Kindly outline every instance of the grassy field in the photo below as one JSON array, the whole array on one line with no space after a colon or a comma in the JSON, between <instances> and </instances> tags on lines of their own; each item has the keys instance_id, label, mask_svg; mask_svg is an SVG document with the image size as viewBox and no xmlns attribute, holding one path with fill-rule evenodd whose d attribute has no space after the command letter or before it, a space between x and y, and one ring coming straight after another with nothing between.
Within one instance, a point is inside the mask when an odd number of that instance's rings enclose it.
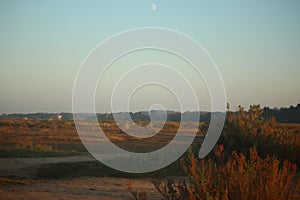
<instances>
[{"instance_id":1,"label":"grassy field","mask_svg":"<svg viewBox=\"0 0 300 200\"><path fill-rule=\"evenodd\" d=\"M74 122L70 121L62 121L20 120L0 120L0 157L20 157L61 156L81 154L87 151L82 144L75 127ZM174 122L166 122L161 131L156 135L152 137L144 139L139 139L131 136L125 133L119 128L115 122L111 121L101 121L99 123L108 138L115 144L121 148L135 152L146 152L153 151L162 147L172 140L178 129L180 123ZM186 122L182 127L188 137L192 132L189 128L189 122ZM86 134L88 138L92 122L82 122L86 129ZM196 139L199 143L203 140L203 134L199 129ZM138 122L142 125L146 125L148 122ZM200 122L198 126L202 126ZM130 132L130 127L127 128Z\"/></svg>"}]
</instances>

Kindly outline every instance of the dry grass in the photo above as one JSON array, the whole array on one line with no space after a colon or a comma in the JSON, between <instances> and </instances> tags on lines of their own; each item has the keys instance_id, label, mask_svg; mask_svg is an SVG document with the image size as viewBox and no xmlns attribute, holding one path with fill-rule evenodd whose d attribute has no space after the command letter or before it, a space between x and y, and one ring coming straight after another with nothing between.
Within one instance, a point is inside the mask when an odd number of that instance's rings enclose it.
<instances>
[{"instance_id":1,"label":"dry grass","mask_svg":"<svg viewBox=\"0 0 300 200\"><path fill-rule=\"evenodd\" d=\"M238 113L229 113L222 136L212 154L206 159L199 160L190 152L187 157L181 159L181 165L189 179L188 181L168 181L161 184L156 181L155 185L165 199L274 199L299 199L299 180L296 175L297 169L296 165L291 163L300 163L300 124L279 124L273 119L262 119L262 111L259 106L251 106L247 112L240 106ZM26 149L44 152L58 151L62 148L73 148L77 145L82 145L72 121L46 121L0 120L0 148ZM99 123L109 139L125 149L129 150L133 147L142 148L149 150L154 150L168 143L175 135L180 124L176 122L167 122L156 136L145 139L138 139L125 134L113 121L103 121ZM127 187L135 199L147 199L147 191L136 191L131 187ZM208 124L199 124L198 139L202 137ZM186 135L192 134L190 123L182 123ZM86 129L86 134L90 135L92 125L88 122L82 122ZM75 170L86 168L71 165ZM125 123L127 129L130 130L134 127ZM71 172L70 168L62 169L64 175L66 170ZM145 126L148 122L139 122L139 124Z\"/></svg>"},{"instance_id":2,"label":"dry grass","mask_svg":"<svg viewBox=\"0 0 300 200\"><path fill-rule=\"evenodd\" d=\"M15 120L5 119L0 121L0 149L14 149L12 148L24 149L44 149L50 152L52 147L55 150L68 150L85 151L85 150L75 128L74 122L70 121L57 121L53 120L49 121L35 120ZM176 122L167 122L161 125L163 128L159 133L152 137L144 139L133 137L123 132L114 121L100 121L99 123L106 135L113 143L124 149L136 152L147 152L156 150L169 143L175 135L180 124ZM91 142L95 142L95 137L93 137L93 133L95 125L93 122L86 121L82 121L81 124L85 129L85 141ZM193 131L188 127L191 127L191 123L201 126L201 123L187 122L183 122L182 126L186 136L192 135ZM124 123L129 132L133 130L134 126L124 121ZM199 132L197 137L201 139L204 135ZM140 125L147 125L149 122L139 122ZM145 129L146 132L150 130ZM102 141L100 137L100 142Z\"/></svg>"},{"instance_id":3,"label":"dry grass","mask_svg":"<svg viewBox=\"0 0 300 200\"><path fill-rule=\"evenodd\" d=\"M51 145L43 144L34 144L30 141L23 141L21 142L17 144L16 144L15 148L18 149L27 149L35 151L39 151L50 152L57 151L57 149L54 149Z\"/></svg>"},{"instance_id":4,"label":"dry grass","mask_svg":"<svg viewBox=\"0 0 300 200\"><path fill-rule=\"evenodd\" d=\"M0 177L0 185L25 185L37 182L42 182L39 180L23 179L13 179L5 177Z\"/></svg>"},{"instance_id":5,"label":"dry grass","mask_svg":"<svg viewBox=\"0 0 300 200\"><path fill-rule=\"evenodd\" d=\"M130 181L128 184L128 189L131 194L134 198L136 200L148 200L147 192L144 190L138 191L132 188L131 183Z\"/></svg>"}]
</instances>

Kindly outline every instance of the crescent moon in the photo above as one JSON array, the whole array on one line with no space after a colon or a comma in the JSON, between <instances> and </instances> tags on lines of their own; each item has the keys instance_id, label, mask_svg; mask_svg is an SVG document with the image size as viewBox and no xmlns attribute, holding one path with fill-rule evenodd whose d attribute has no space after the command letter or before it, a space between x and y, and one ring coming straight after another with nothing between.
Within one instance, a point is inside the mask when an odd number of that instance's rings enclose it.
<instances>
[{"instance_id":1,"label":"crescent moon","mask_svg":"<svg viewBox=\"0 0 300 200\"><path fill-rule=\"evenodd\" d=\"M152 10L155 11L156 11L157 7L158 6L154 3L152 3Z\"/></svg>"}]
</instances>

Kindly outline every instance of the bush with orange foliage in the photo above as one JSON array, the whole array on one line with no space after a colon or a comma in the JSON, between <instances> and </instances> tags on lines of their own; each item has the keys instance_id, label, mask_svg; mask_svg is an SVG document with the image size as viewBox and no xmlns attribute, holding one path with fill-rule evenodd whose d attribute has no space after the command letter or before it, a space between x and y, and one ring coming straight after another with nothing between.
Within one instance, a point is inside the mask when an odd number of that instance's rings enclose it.
<instances>
[{"instance_id":1,"label":"bush with orange foliage","mask_svg":"<svg viewBox=\"0 0 300 200\"><path fill-rule=\"evenodd\" d=\"M183 169L188 176L188 181L180 181L175 182L170 180L164 183L155 182L155 186L166 199L170 199L205 200L209 199L238 200L259 200L300 199L299 191L300 187L300 182L297 176L297 165L290 162L300 162L300 135L286 130L277 131L276 127L277 125L275 118L265 119L262 117L263 112L259 105L252 105L247 112L240 106L237 113L228 112L227 120L224 129L223 133L219 141L220 145L216 145L213 152L207 158L199 160L195 157L190 148L188 156L180 159L181 164Z\"/></svg>"},{"instance_id":2,"label":"bush with orange foliage","mask_svg":"<svg viewBox=\"0 0 300 200\"><path fill-rule=\"evenodd\" d=\"M287 129L288 125L284 126L276 122L275 118L265 119L263 116L263 111L259 105L251 105L248 111L244 110L240 105L237 113L229 112L227 114L227 118L219 143L225 145L225 154L226 156L230 155L232 151L237 151L242 153L247 154L249 148L254 146L258 149L260 156L264 157L264 158L268 155L274 155L281 161L286 159L300 166L300 134L292 130Z\"/></svg>"},{"instance_id":3,"label":"bush with orange foliage","mask_svg":"<svg viewBox=\"0 0 300 200\"><path fill-rule=\"evenodd\" d=\"M180 161L189 178L189 181L182 181L175 183L171 181L161 184L155 183L156 187L163 195L165 199L179 199L196 200L219 199L242 200L253 199L258 200L265 199L263 200L295 199L299 198L297 191L300 183L296 176L296 165L286 161L282 163L273 156L268 156L264 159L258 155L256 148L250 148L248 158L242 153L232 152L231 156L225 161L222 152L223 146L216 146L214 150L215 158L203 159L199 160L190 152L186 159L182 158Z\"/></svg>"}]
</instances>

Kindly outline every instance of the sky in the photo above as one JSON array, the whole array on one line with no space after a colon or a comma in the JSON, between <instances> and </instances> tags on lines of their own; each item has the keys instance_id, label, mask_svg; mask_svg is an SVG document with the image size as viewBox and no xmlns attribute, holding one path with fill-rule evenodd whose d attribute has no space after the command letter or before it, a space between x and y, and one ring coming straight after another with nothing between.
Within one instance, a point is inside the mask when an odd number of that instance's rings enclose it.
<instances>
[{"instance_id":1,"label":"sky","mask_svg":"<svg viewBox=\"0 0 300 200\"><path fill-rule=\"evenodd\" d=\"M261 104L262 106L279 107L294 105L300 102L300 1L296 0L285 1L281 0L249 1L230 0L226 1L209 0L191 0L187 1L177 0L161 0L153 1L131 0L125 1L110 0L106 1L48 0L41 1L35 0L20 1L14 0L0 0L0 113L55 112L72 112L72 97L73 85L78 71L83 61L98 44L113 35L131 29L146 27L160 27L175 30L185 34L197 41L205 48L218 67L223 79L227 97L232 109L236 109L240 105L247 107L251 104ZM166 94L160 91L147 88L136 97L136 105L132 105L133 110L144 109L143 100L148 99L147 105L153 102L159 93ZM110 111L107 102L96 107L99 112ZM142 54L137 53L136 57L146 55L148 59L156 53L147 51ZM166 61L168 56L162 53L156 57L165 57ZM157 6L156 10L151 9L154 2ZM187 75L187 79L193 79L192 75ZM97 96L101 102L102 93ZM116 72L121 66L115 65ZM199 91L206 87L199 86ZM167 105L168 110L174 108ZM199 85L204 84L200 80ZM203 99L204 104L208 103Z\"/></svg>"}]
</instances>

